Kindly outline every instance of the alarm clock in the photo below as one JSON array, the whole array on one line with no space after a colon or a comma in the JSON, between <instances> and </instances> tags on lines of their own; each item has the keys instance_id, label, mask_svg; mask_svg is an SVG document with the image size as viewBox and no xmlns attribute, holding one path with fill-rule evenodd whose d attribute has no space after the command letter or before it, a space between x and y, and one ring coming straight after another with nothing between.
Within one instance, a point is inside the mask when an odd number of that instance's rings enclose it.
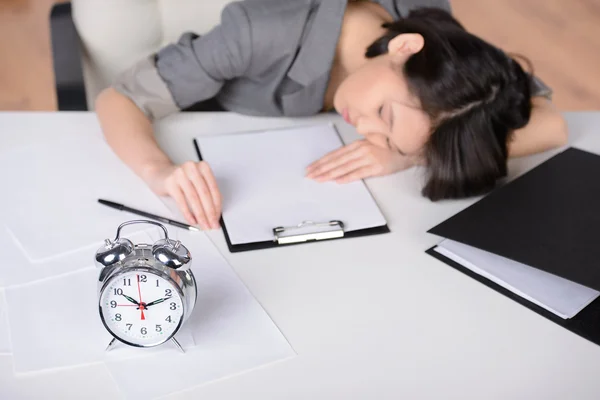
<instances>
[{"instance_id":1,"label":"alarm clock","mask_svg":"<svg viewBox=\"0 0 600 400\"><path fill-rule=\"evenodd\" d=\"M107 351L118 341L130 346L146 348L160 345L170 340L182 351L184 350L174 337L192 313L197 299L197 289L195 277L190 269L192 257L181 241L170 239L166 228L158 222L142 220L133 220L121 224L117 229L115 240L105 239L104 246L98 249L95 256L96 266L100 268L98 287L98 303L100 318L104 326L113 337L108 345ZM143 243L135 244L127 238L121 237L121 229L132 224L152 224L162 229L165 236L153 244Z\"/></svg>"}]
</instances>

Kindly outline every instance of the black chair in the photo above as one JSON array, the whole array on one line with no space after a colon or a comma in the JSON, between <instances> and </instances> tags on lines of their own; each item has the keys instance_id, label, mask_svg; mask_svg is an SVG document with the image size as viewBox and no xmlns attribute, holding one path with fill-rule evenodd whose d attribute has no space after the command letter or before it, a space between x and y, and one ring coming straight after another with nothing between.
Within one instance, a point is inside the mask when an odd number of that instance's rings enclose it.
<instances>
[{"instance_id":1,"label":"black chair","mask_svg":"<svg viewBox=\"0 0 600 400\"><path fill-rule=\"evenodd\" d=\"M53 6L50 17L50 26L52 57L58 108L59 111L88 111L88 106L86 96L86 92L83 75L82 58L82 49L77 31L72 18L70 3L61 3Z\"/></svg>"}]
</instances>

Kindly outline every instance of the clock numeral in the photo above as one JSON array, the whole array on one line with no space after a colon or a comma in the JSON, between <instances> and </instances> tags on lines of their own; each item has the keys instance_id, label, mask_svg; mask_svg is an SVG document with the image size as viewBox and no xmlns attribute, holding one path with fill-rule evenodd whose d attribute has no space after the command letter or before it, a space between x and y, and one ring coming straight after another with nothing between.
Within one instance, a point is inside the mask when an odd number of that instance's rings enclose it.
<instances>
[{"instance_id":1,"label":"clock numeral","mask_svg":"<svg viewBox=\"0 0 600 400\"><path fill-rule=\"evenodd\" d=\"M147 276L145 275L140 275L139 277L139 281L144 283L147 282Z\"/></svg>"},{"instance_id":2,"label":"clock numeral","mask_svg":"<svg viewBox=\"0 0 600 400\"><path fill-rule=\"evenodd\" d=\"M171 297L172 295L172 290L170 289L166 289L165 292L165 297Z\"/></svg>"},{"instance_id":3,"label":"clock numeral","mask_svg":"<svg viewBox=\"0 0 600 400\"><path fill-rule=\"evenodd\" d=\"M133 324L128 323L127 325L126 323L126 325L129 331L130 330L131 330Z\"/></svg>"},{"instance_id":4,"label":"clock numeral","mask_svg":"<svg viewBox=\"0 0 600 400\"><path fill-rule=\"evenodd\" d=\"M142 327L140 331L141 333L141 334L145 335L147 334L147 330L146 327Z\"/></svg>"},{"instance_id":5,"label":"clock numeral","mask_svg":"<svg viewBox=\"0 0 600 400\"><path fill-rule=\"evenodd\" d=\"M115 288L114 291L114 295L123 295L123 290L119 288Z\"/></svg>"},{"instance_id":6,"label":"clock numeral","mask_svg":"<svg viewBox=\"0 0 600 400\"><path fill-rule=\"evenodd\" d=\"M170 322L172 322L171 316L168 316L165 320L165 321Z\"/></svg>"},{"instance_id":7,"label":"clock numeral","mask_svg":"<svg viewBox=\"0 0 600 400\"><path fill-rule=\"evenodd\" d=\"M156 328L156 332L162 332L162 328L160 324L159 326L157 323Z\"/></svg>"},{"instance_id":8,"label":"clock numeral","mask_svg":"<svg viewBox=\"0 0 600 400\"><path fill-rule=\"evenodd\" d=\"M176 310L176 304L175 302L171 302L170 305L170 309L172 310Z\"/></svg>"},{"instance_id":9,"label":"clock numeral","mask_svg":"<svg viewBox=\"0 0 600 400\"><path fill-rule=\"evenodd\" d=\"M117 306L117 302L113 300L113 301L110 302L111 309L112 308L116 308Z\"/></svg>"},{"instance_id":10,"label":"clock numeral","mask_svg":"<svg viewBox=\"0 0 600 400\"><path fill-rule=\"evenodd\" d=\"M123 287L124 286L131 286L131 279L124 279Z\"/></svg>"},{"instance_id":11,"label":"clock numeral","mask_svg":"<svg viewBox=\"0 0 600 400\"><path fill-rule=\"evenodd\" d=\"M121 318L121 314L115 314L115 320L117 321L121 321L122 317Z\"/></svg>"},{"instance_id":12,"label":"clock numeral","mask_svg":"<svg viewBox=\"0 0 600 400\"><path fill-rule=\"evenodd\" d=\"M159 281L157 278L156 283L156 287L159 287Z\"/></svg>"}]
</instances>

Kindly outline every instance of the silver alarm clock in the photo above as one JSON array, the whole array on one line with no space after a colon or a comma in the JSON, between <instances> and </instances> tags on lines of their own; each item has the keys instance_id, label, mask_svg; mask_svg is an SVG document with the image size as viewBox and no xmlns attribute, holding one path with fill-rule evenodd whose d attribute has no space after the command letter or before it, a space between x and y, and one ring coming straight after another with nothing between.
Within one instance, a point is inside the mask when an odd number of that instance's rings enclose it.
<instances>
[{"instance_id":1,"label":"silver alarm clock","mask_svg":"<svg viewBox=\"0 0 600 400\"><path fill-rule=\"evenodd\" d=\"M182 351L184 350L174 337L192 313L196 302L197 290L195 278L191 270L191 255L185 246L178 241L170 239L165 226L153 221L135 220L123 223L118 227L114 241L106 239L104 245L96 252L95 261L100 269L98 287L98 302L100 317L104 326L113 337L107 348L109 350L116 340L128 345L138 347L152 347L160 345L170 340ZM136 244L121 236L121 229L130 224L154 224L164 231L164 237L153 244L140 243Z\"/></svg>"}]
</instances>

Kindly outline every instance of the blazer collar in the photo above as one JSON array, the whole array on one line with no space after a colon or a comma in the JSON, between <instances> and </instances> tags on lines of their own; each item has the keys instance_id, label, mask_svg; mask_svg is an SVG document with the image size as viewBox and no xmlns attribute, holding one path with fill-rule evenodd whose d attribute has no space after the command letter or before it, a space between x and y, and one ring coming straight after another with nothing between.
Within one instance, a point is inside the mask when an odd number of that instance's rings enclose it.
<instances>
[{"instance_id":1,"label":"blazer collar","mask_svg":"<svg viewBox=\"0 0 600 400\"><path fill-rule=\"evenodd\" d=\"M339 37L341 30L345 9L347 4L347 0L318 0L315 6L319 8L316 11L309 29L305 36L300 49L292 66L288 72L288 77L304 86L308 86L324 74L329 72L332 66Z\"/></svg>"}]
</instances>

